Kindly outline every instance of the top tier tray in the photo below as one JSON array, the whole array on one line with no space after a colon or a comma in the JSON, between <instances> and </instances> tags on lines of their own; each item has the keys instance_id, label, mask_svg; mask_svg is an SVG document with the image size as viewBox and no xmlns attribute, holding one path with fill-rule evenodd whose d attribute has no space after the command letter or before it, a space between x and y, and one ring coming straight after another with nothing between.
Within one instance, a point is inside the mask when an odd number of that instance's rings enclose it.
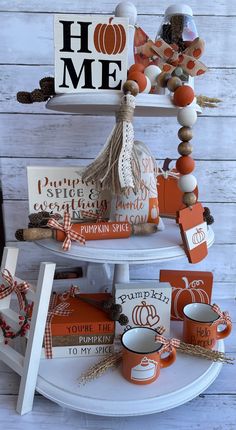
<instances>
[{"instance_id":1,"label":"top tier tray","mask_svg":"<svg viewBox=\"0 0 236 430\"><path fill-rule=\"evenodd\" d=\"M112 93L104 93L88 92L86 93L62 94L54 96L47 102L46 108L55 111L71 113L75 114L97 116L113 116L119 110L121 96L122 92ZM176 116L178 108L173 105L170 95L140 94L136 98L136 106L134 114L137 117L163 117ZM197 112L201 114L201 108L194 102L190 105L196 108Z\"/></svg>"}]
</instances>

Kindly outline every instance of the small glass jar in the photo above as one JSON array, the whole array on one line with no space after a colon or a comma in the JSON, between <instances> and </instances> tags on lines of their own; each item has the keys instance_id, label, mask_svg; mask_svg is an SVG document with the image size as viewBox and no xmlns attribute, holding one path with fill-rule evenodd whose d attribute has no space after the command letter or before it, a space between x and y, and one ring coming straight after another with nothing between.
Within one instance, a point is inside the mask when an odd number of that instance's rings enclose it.
<instances>
[{"instance_id":1,"label":"small glass jar","mask_svg":"<svg viewBox=\"0 0 236 430\"><path fill-rule=\"evenodd\" d=\"M156 40L159 38L161 38L170 45L174 44L178 46L178 51L182 51L188 47L189 45L198 35L197 29L195 23L192 10L190 6L183 4L175 4L170 6L166 9L164 18L160 28L157 34Z\"/></svg>"}]
</instances>

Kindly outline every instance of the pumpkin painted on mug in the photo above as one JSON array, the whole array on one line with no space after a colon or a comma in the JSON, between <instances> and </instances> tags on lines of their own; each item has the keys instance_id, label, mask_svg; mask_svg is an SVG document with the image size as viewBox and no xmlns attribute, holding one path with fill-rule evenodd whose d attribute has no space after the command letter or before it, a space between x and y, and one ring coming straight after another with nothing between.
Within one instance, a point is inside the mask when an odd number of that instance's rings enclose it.
<instances>
[{"instance_id":1,"label":"pumpkin painted on mug","mask_svg":"<svg viewBox=\"0 0 236 430\"><path fill-rule=\"evenodd\" d=\"M193 234L192 238L192 242L195 244L199 244L205 240L205 234L203 230L201 229L203 228L197 228L195 233Z\"/></svg>"},{"instance_id":2,"label":"pumpkin painted on mug","mask_svg":"<svg viewBox=\"0 0 236 430\"><path fill-rule=\"evenodd\" d=\"M94 45L97 51L104 54L113 55L120 53L124 50L126 43L126 34L123 25L119 24L112 24L111 22L113 18L110 18L108 24L98 24L95 29L94 34Z\"/></svg>"},{"instance_id":3,"label":"pumpkin painted on mug","mask_svg":"<svg viewBox=\"0 0 236 430\"><path fill-rule=\"evenodd\" d=\"M148 327L152 327L158 323L160 319L156 311L156 309L154 305L150 305L148 304L144 301L142 301L140 305L136 305L133 310L132 315L132 320L135 325L140 326Z\"/></svg>"}]
</instances>

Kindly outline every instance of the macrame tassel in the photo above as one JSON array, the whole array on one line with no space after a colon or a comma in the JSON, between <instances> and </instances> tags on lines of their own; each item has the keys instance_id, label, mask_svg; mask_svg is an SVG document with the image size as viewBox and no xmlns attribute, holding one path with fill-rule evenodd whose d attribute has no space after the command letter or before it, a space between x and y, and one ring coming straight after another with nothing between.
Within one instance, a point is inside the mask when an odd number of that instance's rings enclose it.
<instances>
[{"instance_id":1,"label":"macrame tassel","mask_svg":"<svg viewBox=\"0 0 236 430\"><path fill-rule=\"evenodd\" d=\"M137 156L133 149L134 141L134 133L132 121L135 105L135 98L132 94L127 94L122 97L120 108L116 116L116 124L104 147L98 156L85 170L83 177L83 181L95 181L95 183L100 184L103 189L109 189L115 194L119 194L127 189L132 188L136 194L140 186L141 176L140 169Z\"/></svg>"}]
</instances>

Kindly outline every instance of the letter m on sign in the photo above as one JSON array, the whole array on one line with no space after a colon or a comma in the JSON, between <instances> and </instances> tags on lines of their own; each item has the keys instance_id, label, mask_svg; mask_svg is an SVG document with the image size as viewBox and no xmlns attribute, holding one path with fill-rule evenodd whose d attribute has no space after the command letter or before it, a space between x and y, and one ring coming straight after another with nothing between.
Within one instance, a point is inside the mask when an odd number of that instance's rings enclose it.
<instances>
[{"instance_id":1,"label":"letter m on sign","mask_svg":"<svg viewBox=\"0 0 236 430\"><path fill-rule=\"evenodd\" d=\"M100 92L109 90L114 91L120 91L127 76L128 36L128 19L124 18L115 18L110 16L76 15L55 15L54 26L55 66L55 89L56 93L65 93L98 91Z\"/></svg>"}]
</instances>

